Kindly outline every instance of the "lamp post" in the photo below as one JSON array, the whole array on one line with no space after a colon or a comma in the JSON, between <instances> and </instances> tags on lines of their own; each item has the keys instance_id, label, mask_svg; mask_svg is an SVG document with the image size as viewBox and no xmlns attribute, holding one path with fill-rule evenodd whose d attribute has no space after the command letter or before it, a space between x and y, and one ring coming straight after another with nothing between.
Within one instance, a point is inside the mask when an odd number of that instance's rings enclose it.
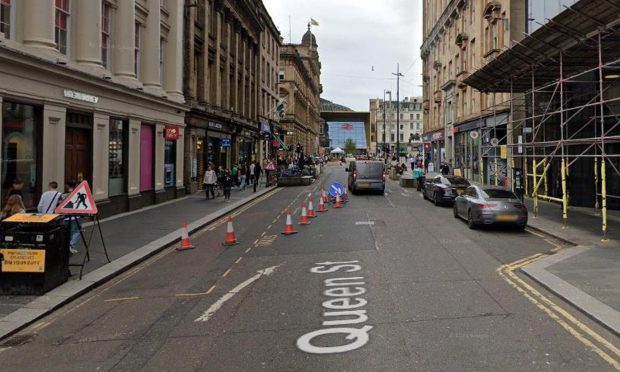
<instances>
[{"instance_id":1,"label":"lamp post","mask_svg":"<svg viewBox=\"0 0 620 372\"><path fill-rule=\"evenodd\" d=\"M385 93L389 96L389 102L391 107L392 98L390 89L389 91L388 89ZM388 144L388 152L387 150L388 157L391 152L390 150L390 146ZM388 161L387 156L386 158L386 164ZM384 104L384 111L385 109L385 102ZM385 133L385 127L384 129L384 135ZM385 124L385 119L384 121L384 126ZM384 113L385 115L385 110Z\"/></svg>"},{"instance_id":2,"label":"lamp post","mask_svg":"<svg viewBox=\"0 0 620 372\"><path fill-rule=\"evenodd\" d=\"M387 164L387 157L385 156L386 152L385 150L386 140L386 104L385 99L386 95L386 91L384 88L384 93L382 105L383 107L383 121L382 142L382 150L384 154L385 161Z\"/></svg>"},{"instance_id":3,"label":"lamp post","mask_svg":"<svg viewBox=\"0 0 620 372\"><path fill-rule=\"evenodd\" d=\"M400 113L400 109L399 88L399 79L404 76L399 70L399 64L397 64L397 73L391 73L397 77L397 117L396 115L397 121L397 132L396 136L397 144L396 148L397 156L397 160L400 165L400 131L399 127L400 123L399 119Z\"/></svg>"}]
</instances>

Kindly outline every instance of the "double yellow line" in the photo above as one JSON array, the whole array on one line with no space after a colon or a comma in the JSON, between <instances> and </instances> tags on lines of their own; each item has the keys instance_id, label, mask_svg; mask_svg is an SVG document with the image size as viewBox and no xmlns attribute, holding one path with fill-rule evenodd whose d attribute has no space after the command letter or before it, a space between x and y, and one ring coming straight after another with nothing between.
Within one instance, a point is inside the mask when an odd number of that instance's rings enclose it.
<instances>
[{"instance_id":1,"label":"double yellow line","mask_svg":"<svg viewBox=\"0 0 620 372\"><path fill-rule=\"evenodd\" d=\"M594 331L565 310L546 297L523 280L515 273L516 270L546 256L542 252L511 263L500 266L497 270L498 274L509 284L522 294L532 303L555 321L563 328L588 348L598 355L609 364L620 372L620 349Z\"/></svg>"}]
</instances>

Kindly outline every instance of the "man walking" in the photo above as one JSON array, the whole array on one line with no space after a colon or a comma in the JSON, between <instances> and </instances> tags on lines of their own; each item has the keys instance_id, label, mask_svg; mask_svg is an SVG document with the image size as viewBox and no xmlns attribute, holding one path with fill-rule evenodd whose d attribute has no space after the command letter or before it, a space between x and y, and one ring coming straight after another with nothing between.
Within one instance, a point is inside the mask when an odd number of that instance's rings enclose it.
<instances>
[{"instance_id":1,"label":"man walking","mask_svg":"<svg viewBox=\"0 0 620 372\"><path fill-rule=\"evenodd\" d=\"M215 197L214 188L217 181L217 176L215 171L213 165L209 165L208 170L205 172L204 177L203 183L205 186L205 192L206 200L210 199L209 198L209 194L211 194L211 198L215 200Z\"/></svg>"},{"instance_id":2,"label":"man walking","mask_svg":"<svg viewBox=\"0 0 620 372\"><path fill-rule=\"evenodd\" d=\"M262 169L259 162L257 160L254 165L253 180L253 192L257 192L256 191L259 181L262 171Z\"/></svg>"},{"instance_id":3,"label":"man walking","mask_svg":"<svg viewBox=\"0 0 620 372\"><path fill-rule=\"evenodd\" d=\"M37 212L45 214L49 213L53 213L57 206L60 200L62 194L57 191L58 183L53 181L48 184L49 190L43 193L37 207Z\"/></svg>"}]
</instances>

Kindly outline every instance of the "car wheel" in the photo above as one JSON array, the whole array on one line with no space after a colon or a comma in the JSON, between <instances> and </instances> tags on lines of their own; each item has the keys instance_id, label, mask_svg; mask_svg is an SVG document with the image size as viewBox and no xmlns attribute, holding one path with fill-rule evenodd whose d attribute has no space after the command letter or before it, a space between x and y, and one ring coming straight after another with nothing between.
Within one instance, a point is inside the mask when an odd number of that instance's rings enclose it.
<instances>
[{"instance_id":1,"label":"car wheel","mask_svg":"<svg viewBox=\"0 0 620 372\"><path fill-rule=\"evenodd\" d=\"M475 229L476 227L475 220L474 222L473 217L470 209L468 212L468 220L467 218L468 227L471 229Z\"/></svg>"},{"instance_id":2,"label":"car wheel","mask_svg":"<svg viewBox=\"0 0 620 372\"><path fill-rule=\"evenodd\" d=\"M459 217L458 211L456 203L453 206L453 215L455 219L458 219Z\"/></svg>"},{"instance_id":3,"label":"car wheel","mask_svg":"<svg viewBox=\"0 0 620 372\"><path fill-rule=\"evenodd\" d=\"M422 190L423 198L424 200L428 200L428 199L427 195L426 190Z\"/></svg>"},{"instance_id":4,"label":"car wheel","mask_svg":"<svg viewBox=\"0 0 620 372\"><path fill-rule=\"evenodd\" d=\"M439 206L440 204L439 197L438 199L438 194L435 192L433 195L433 201L435 206Z\"/></svg>"},{"instance_id":5,"label":"car wheel","mask_svg":"<svg viewBox=\"0 0 620 372\"><path fill-rule=\"evenodd\" d=\"M521 232L525 230L526 229L526 225L517 225L516 228L516 230Z\"/></svg>"}]
</instances>

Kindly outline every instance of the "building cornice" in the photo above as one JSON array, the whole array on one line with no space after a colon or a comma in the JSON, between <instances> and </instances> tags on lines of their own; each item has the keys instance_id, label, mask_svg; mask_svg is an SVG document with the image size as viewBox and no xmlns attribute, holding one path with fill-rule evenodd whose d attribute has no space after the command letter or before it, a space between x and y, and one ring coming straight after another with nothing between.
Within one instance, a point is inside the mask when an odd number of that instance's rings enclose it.
<instances>
[{"instance_id":1,"label":"building cornice","mask_svg":"<svg viewBox=\"0 0 620 372\"><path fill-rule=\"evenodd\" d=\"M452 18L455 18L458 13L458 9L464 6L467 0L451 0L444 10L442 14L438 20L433 27L431 31L425 38L421 48L421 54L423 57L426 56L430 53L430 49L449 24L451 24Z\"/></svg>"}]
</instances>

